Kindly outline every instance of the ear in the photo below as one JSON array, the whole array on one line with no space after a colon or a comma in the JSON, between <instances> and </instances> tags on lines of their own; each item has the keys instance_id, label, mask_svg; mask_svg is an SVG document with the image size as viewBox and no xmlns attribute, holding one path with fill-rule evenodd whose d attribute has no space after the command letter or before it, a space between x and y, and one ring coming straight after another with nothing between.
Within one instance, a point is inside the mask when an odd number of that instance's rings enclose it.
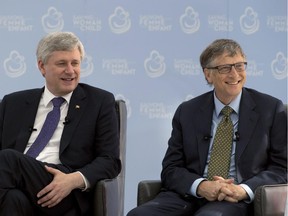
<instances>
[{"instance_id":1,"label":"ear","mask_svg":"<svg viewBox=\"0 0 288 216\"><path fill-rule=\"evenodd\" d=\"M208 83L209 84L213 84L213 80L212 75L213 77L211 70L210 70L206 68L204 68L203 71L205 78Z\"/></svg>"},{"instance_id":2,"label":"ear","mask_svg":"<svg viewBox=\"0 0 288 216\"><path fill-rule=\"evenodd\" d=\"M44 64L41 60L38 60L38 68L40 71L43 77L45 77L45 72L46 74Z\"/></svg>"}]
</instances>

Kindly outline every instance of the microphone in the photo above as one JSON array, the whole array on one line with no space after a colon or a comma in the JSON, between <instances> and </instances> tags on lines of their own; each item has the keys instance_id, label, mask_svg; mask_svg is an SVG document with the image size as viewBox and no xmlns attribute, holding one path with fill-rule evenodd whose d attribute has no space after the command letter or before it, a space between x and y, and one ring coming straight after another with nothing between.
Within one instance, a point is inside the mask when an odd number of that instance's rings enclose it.
<instances>
[{"instance_id":1,"label":"microphone","mask_svg":"<svg viewBox=\"0 0 288 216\"><path fill-rule=\"evenodd\" d=\"M237 141L239 141L240 140L240 136L237 130L235 133L236 142Z\"/></svg>"},{"instance_id":2,"label":"microphone","mask_svg":"<svg viewBox=\"0 0 288 216\"><path fill-rule=\"evenodd\" d=\"M69 117L66 116L63 123L64 125L68 125L70 122L70 121Z\"/></svg>"},{"instance_id":3,"label":"microphone","mask_svg":"<svg viewBox=\"0 0 288 216\"><path fill-rule=\"evenodd\" d=\"M29 132L33 133L31 132L36 131L37 131L37 129L32 127L29 127Z\"/></svg>"},{"instance_id":4,"label":"microphone","mask_svg":"<svg viewBox=\"0 0 288 216\"><path fill-rule=\"evenodd\" d=\"M203 138L206 142L207 141L213 137L210 135L204 135Z\"/></svg>"}]
</instances>

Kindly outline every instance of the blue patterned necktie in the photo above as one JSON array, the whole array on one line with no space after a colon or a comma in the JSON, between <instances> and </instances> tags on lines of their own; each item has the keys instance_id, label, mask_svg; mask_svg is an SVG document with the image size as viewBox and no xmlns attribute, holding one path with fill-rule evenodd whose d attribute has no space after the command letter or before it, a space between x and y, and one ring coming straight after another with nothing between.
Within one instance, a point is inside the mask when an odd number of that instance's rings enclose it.
<instances>
[{"instance_id":1,"label":"blue patterned necktie","mask_svg":"<svg viewBox=\"0 0 288 216\"><path fill-rule=\"evenodd\" d=\"M53 110L48 113L42 128L38 136L34 142L28 150L26 154L32 157L36 158L39 154L45 147L51 138L54 133L55 129L56 129L60 119L60 108L61 104L66 100L62 97L52 98L53 108Z\"/></svg>"},{"instance_id":2,"label":"blue patterned necktie","mask_svg":"<svg viewBox=\"0 0 288 216\"><path fill-rule=\"evenodd\" d=\"M222 119L217 128L212 149L210 160L208 166L208 180L213 180L213 176L220 176L227 180L229 172L230 164L231 154L233 138L233 124L231 120L230 115L233 111L233 109L228 106L226 106L222 109L221 113L224 115Z\"/></svg>"}]
</instances>

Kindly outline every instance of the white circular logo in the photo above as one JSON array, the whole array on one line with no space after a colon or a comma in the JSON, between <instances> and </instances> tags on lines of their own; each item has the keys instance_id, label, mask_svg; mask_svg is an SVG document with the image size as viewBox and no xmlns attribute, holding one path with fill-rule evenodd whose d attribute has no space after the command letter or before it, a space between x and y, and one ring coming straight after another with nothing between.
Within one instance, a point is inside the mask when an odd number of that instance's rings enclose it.
<instances>
[{"instance_id":1,"label":"white circular logo","mask_svg":"<svg viewBox=\"0 0 288 216\"><path fill-rule=\"evenodd\" d=\"M13 78L18 77L25 73L26 71L26 66L25 59L24 57L20 55L18 51L12 50L8 58L4 60L4 68L8 76Z\"/></svg>"},{"instance_id":2,"label":"white circular logo","mask_svg":"<svg viewBox=\"0 0 288 216\"><path fill-rule=\"evenodd\" d=\"M254 8L248 7L245 10L244 14L240 17L240 25L242 32L248 35L252 34L258 31L259 30L260 22L258 18L258 14L252 9Z\"/></svg>"},{"instance_id":3,"label":"white circular logo","mask_svg":"<svg viewBox=\"0 0 288 216\"><path fill-rule=\"evenodd\" d=\"M200 21L198 13L191 7L190 6L185 9L185 13L180 17L180 25L183 32L189 34L194 33L198 31L200 27Z\"/></svg>"},{"instance_id":4,"label":"white circular logo","mask_svg":"<svg viewBox=\"0 0 288 216\"><path fill-rule=\"evenodd\" d=\"M146 72L147 73L149 77L154 78L161 76L165 73L166 67L166 65L164 61L164 57L160 55L158 51L154 50L150 53L150 56L145 60L144 65Z\"/></svg>"},{"instance_id":5,"label":"white circular logo","mask_svg":"<svg viewBox=\"0 0 288 216\"><path fill-rule=\"evenodd\" d=\"M125 11L122 7L117 7L114 11L114 13L113 14L109 16L109 25L112 32L117 34L121 34L127 32L131 27L131 21L129 15L129 13Z\"/></svg>"},{"instance_id":6,"label":"white circular logo","mask_svg":"<svg viewBox=\"0 0 288 216\"><path fill-rule=\"evenodd\" d=\"M53 7L50 7L45 15L42 16L42 25L45 32L47 33L60 31L63 29L64 25L64 21L62 15L62 13L57 11L57 9Z\"/></svg>"},{"instance_id":7,"label":"white circular logo","mask_svg":"<svg viewBox=\"0 0 288 216\"><path fill-rule=\"evenodd\" d=\"M288 64L288 60L284 55L282 52L278 52L275 59L271 62L271 69L273 74L275 78L281 80L279 79L283 79L287 77L288 77L288 70L287 66Z\"/></svg>"}]
</instances>

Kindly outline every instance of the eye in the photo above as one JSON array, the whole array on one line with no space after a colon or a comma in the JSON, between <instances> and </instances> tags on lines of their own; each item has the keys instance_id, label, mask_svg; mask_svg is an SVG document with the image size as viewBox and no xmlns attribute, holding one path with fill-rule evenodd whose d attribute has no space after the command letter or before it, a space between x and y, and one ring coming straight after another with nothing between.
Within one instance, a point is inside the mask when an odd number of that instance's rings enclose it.
<instances>
[{"instance_id":1,"label":"eye","mask_svg":"<svg viewBox=\"0 0 288 216\"><path fill-rule=\"evenodd\" d=\"M80 63L77 61L73 62L70 64L75 67L79 66Z\"/></svg>"},{"instance_id":2,"label":"eye","mask_svg":"<svg viewBox=\"0 0 288 216\"><path fill-rule=\"evenodd\" d=\"M219 72L220 71L223 72L230 71L231 70L231 66L229 65L224 65L220 67L218 67Z\"/></svg>"},{"instance_id":3,"label":"eye","mask_svg":"<svg viewBox=\"0 0 288 216\"><path fill-rule=\"evenodd\" d=\"M239 68L239 69L243 68L244 64L242 63L237 63L236 65L235 63L235 68Z\"/></svg>"},{"instance_id":4,"label":"eye","mask_svg":"<svg viewBox=\"0 0 288 216\"><path fill-rule=\"evenodd\" d=\"M63 67L67 64L64 62L59 62L58 61L57 66Z\"/></svg>"}]
</instances>

